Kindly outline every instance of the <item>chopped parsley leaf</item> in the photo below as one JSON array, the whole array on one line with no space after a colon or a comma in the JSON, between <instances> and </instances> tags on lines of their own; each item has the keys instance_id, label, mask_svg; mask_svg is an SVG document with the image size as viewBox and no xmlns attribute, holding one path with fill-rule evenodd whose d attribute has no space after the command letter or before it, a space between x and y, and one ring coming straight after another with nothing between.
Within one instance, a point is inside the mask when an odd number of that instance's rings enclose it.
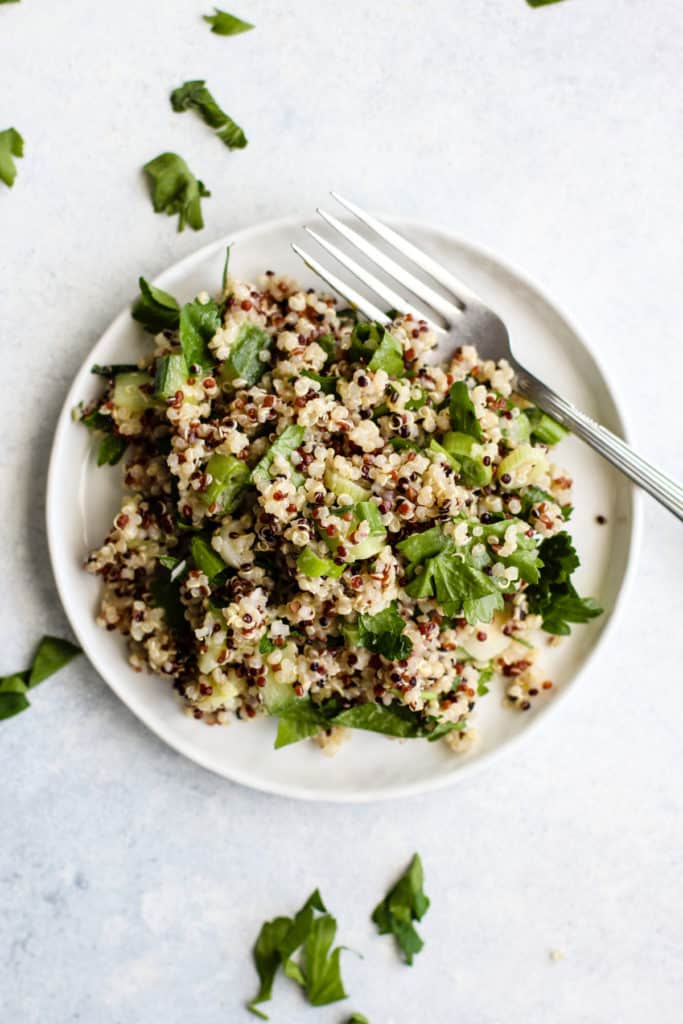
<instances>
[{"instance_id":1,"label":"chopped parsley leaf","mask_svg":"<svg viewBox=\"0 0 683 1024\"><path fill-rule=\"evenodd\" d=\"M13 157L22 158L24 154L24 142L22 137L15 128L9 128L0 132L0 179L9 187L13 186L17 172Z\"/></svg>"},{"instance_id":2,"label":"chopped parsley leaf","mask_svg":"<svg viewBox=\"0 0 683 1024\"><path fill-rule=\"evenodd\" d=\"M593 598L581 598L571 582L571 575L581 565L569 534L564 531L544 539L540 546L539 552L543 565L538 583L526 590L530 611L543 617L543 629L547 632L558 635L567 635L571 632L569 623L583 624L603 613Z\"/></svg>"},{"instance_id":3,"label":"chopped parsley leaf","mask_svg":"<svg viewBox=\"0 0 683 1024\"><path fill-rule=\"evenodd\" d=\"M144 165L143 169L149 180L152 200L155 212L164 213L169 216L178 215L178 231L182 233L187 223L193 230L201 230L204 225L201 208L201 199L211 195L202 182L193 175L185 161L177 153L165 152Z\"/></svg>"},{"instance_id":4,"label":"chopped parsley leaf","mask_svg":"<svg viewBox=\"0 0 683 1024\"><path fill-rule=\"evenodd\" d=\"M423 889L424 882L423 869L420 856L416 853L413 857L408 869L373 912L372 919L376 925L380 934L393 934L407 964L412 965L414 956L421 951L424 945L412 922L422 920L429 907L430 902Z\"/></svg>"},{"instance_id":5,"label":"chopped parsley leaf","mask_svg":"<svg viewBox=\"0 0 683 1024\"><path fill-rule=\"evenodd\" d=\"M171 95L171 104L175 112L182 112L194 108L200 115L205 123L214 130L219 139L230 149L241 149L247 146L247 139L242 129L219 106L203 80L187 81L181 86L173 91Z\"/></svg>"},{"instance_id":6,"label":"chopped parsley leaf","mask_svg":"<svg viewBox=\"0 0 683 1024\"><path fill-rule=\"evenodd\" d=\"M38 685L57 672L82 651L80 648L67 640L47 635L41 639L29 669L0 677L0 720L10 718L29 707L30 703L26 695L28 690Z\"/></svg>"},{"instance_id":7,"label":"chopped parsley leaf","mask_svg":"<svg viewBox=\"0 0 683 1024\"><path fill-rule=\"evenodd\" d=\"M215 7L213 15L204 15L202 19L210 25L212 33L224 36L229 36L243 33L253 29L253 25Z\"/></svg>"}]
</instances>

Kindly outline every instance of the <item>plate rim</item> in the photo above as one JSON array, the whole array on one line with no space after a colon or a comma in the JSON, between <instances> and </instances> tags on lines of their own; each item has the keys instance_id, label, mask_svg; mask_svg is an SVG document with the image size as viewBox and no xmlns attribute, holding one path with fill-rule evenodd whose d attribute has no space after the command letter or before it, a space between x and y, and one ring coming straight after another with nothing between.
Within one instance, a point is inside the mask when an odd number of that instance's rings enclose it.
<instances>
[{"instance_id":1,"label":"plate rim","mask_svg":"<svg viewBox=\"0 0 683 1024\"><path fill-rule=\"evenodd\" d=\"M60 575L57 552L59 540L55 512L58 483L58 456L64 436L72 422L72 411L94 350L107 338L128 322L131 308L127 305L114 318L86 354L69 387L59 414L51 447L47 477L45 513L49 557L59 598L70 625L89 661L104 681L136 719L173 750L221 778L266 794L313 802L343 804L357 804L399 799L440 790L472 778L515 750L524 741L535 735L540 723L556 717L556 712L577 690L596 657L612 637L634 579L642 535L642 493L629 482L630 525L623 577L608 621L568 685L559 692L541 715L534 717L522 731L505 739L496 747L472 761L466 761L454 772L401 785L390 791L370 789L325 793L295 783L263 782L238 769L224 770L178 737L169 735L164 725L142 716L126 697L125 690L109 677L96 651L86 644L70 599L66 582ZM613 405L621 435L626 441L632 435L618 389L614 388L600 359L564 308L548 296L533 276L506 258L443 227L424 220L382 215L378 218L398 228L434 232L459 248L493 264L517 280L558 316L575 336L598 371ZM187 270L220 250L268 232L300 229L310 216L291 214L243 227L201 247L166 268L153 279L152 283L163 288L167 277Z\"/></svg>"}]
</instances>

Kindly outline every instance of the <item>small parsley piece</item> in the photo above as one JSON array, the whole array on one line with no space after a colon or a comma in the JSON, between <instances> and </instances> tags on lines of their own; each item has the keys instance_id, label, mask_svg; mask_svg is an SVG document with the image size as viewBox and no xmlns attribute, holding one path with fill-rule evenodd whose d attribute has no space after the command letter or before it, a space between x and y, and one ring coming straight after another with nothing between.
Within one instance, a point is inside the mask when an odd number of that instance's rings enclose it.
<instances>
[{"instance_id":1,"label":"small parsley piece","mask_svg":"<svg viewBox=\"0 0 683 1024\"><path fill-rule=\"evenodd\" d=\"M100 443L97 455L97 466L109 465L114 466L121 460L128 446L128 440L120 435L112 433L106 435Z\"/></svg>"},{"instance_id":2,"label":"small parsley piece","mask_svg":"<svg viewBox=\"0 0 683 1024\"><path fill-rule=\"evenodd\" d=\"M360 644L376 654L380 654L389 660L398 660L406 658L412 650L413 646L412 641L404 634L405 623L398 611L396 601L393 601L387 608L374 615L361 614L358 619L359 639Z\"/></svg>"},{"instance_id":3,"label":"small parsley piece","mask_svg":"<svg viewBox=\"0 0 683 1024\"><path fill-rule=\"evenodd\" d=\"M408 869L373 912L372 919L376 925L380 934L393 934L407 964L412 965L414 956L422 950L424 944L411 922L421 920L431 904L423 889L424 880L421 860L417 852L413 857Z\"/></svg>"},{"instance_id":4,"label":"small parsley piece","mask_svg":"<svg viewBox=\"0 0 683 1024\"><path fill-rule=\"evenodd\" d=\"M41 639L29 669L23 671L0 677L0 720L10 718L29 707L30 703L26 695L28 691L38 685L57 672L81 652L80 648L67 640L47 635Z\"/></svg>"},{"instance_id":5,"label":"small parsley piece","mask_svg":"<svg viewBox=\"0 0 683 1024\"><path fill-rule=\"evenodd\" d=\"M381 324L371 321L355 323L351 336L350 353L351 357L365 361L372 372L383 368L391 377L404 377L405 371L402 346L399 341L384 328Z\"/></svg>"},{"instance_id":6,"label":"small parsley piece","mask_svg":"<svg viewBox=\"0 0 683 1024\"><path fill-rule=\"evenodd\" d=\"M223 381L231 382L235 380L243 380L248 388L258 382L266 370L268 364L261 359L261 353L267 353L271 346L273 339L264 329L253 323L244 322L240 327L236 338L232 345L221 370L220 376Z\"/></svg>"},{"instance_id":7,"label":"small parsley piece","mask_svg":"<svg viewBox=\"0 0 683 1024\"><path fill-rule=\"evenodd\" d=\"M131 307L131 317L142 325L149 333L156 334L166 329L171 330L177 329L180 317L180 307L176 299L166 292L148 283L143 277L139 277L140 294Z\"/></svg>"},{"instance_id":8,"label":"small parsley piece","mask_svg":"<svg viewBox=\"0 0 683 1024\"><path fill-rule=\"evenodd\" d=\"M312 371L304 370L301 375L316 382L320 385L320 393L331 395L336 394L338 382L339 378L335 376L318 374Z\"/></svg>"},{"instance_id":9,"label":"small parsley piece","mask_svg":"<svg viewBox=\"0 0 683 1024\"><path fill-rule=\"evenodd\" d=\"M368 1018L364 1015L355 1011L347 1020L346 1024L370 1024Z\"/></svg>"},{"instance_id":10,"label":"small parsley piece","mask_svg":"<svg viewBox=\"0 0 683 1024\"><path fill-rule=\"evenodd\" d=\"M91 374L103 377L109 380L113 380L113 378L120 374L125 374L134 372L138 372L139 368L137 364L125 364L107 364L106 365L94 364L91 368Z\"/></svg>"},{"instance_id":11,"label":"small parsley piece","mask_svg":"<svg viewBox=\"0 0 683 1024\"><path fill-rule=\"evenodd\" d=\"M526 0L527 4L533 8L537 8L555 3L560 2L560 0Z\"/></svg>"},{"instance_id":12,"label":"small parsley piece","mask_svg":"<svg viewBox=\"0 0 683 1024\"><path fill-rule=\"evenodd\" d=\"M258 649L260 654L267 655L271 653L276 649L276 645L274 643L269 637L264 635L260 640Z\"/></svg>"},{"instance_id":13,"label":"small parsley piece","mask_svg":"<svg viewBox=\"0 0 683 1024\"><path fill-rule=\"evenodd\" d=\"M473 437L477 441L481 442L483 438L482 430L466 385L462 380L452 384L449 401L449 413L453 431Z\"/></svg>"},{"instance_id":14,"label":"small parsley piece","mask_svg":"<svg viewBox=\"0 0 683 1024\"><path fill-rule=\"evenodd\" d=\"M24 154L24 140L15 127L0 131L0 179L9 187L13 186L17 172L13 157L22 158Z\"/></svg>"},{"instance_id":15,"label":"small parsley piece","mask_svg":"<svg viewBox=\"0 0 683 1024\"><path fill-rule=\"evenodd\" d=\"M487 684L490 681L494 674L494 670L491 664L480 671L477 683L477 695L481 697L486 695L489 691Z\"/></svg>"},{"instance_id":16,"label":"small parsley piece","mask_svg":"<svg viewBox=\"0 0 683 1024\"><path fill-rule=\"evenodd\" d=\"M179 319L179 336L181 348L188 368L197 365L204 371L211 371L215 362L215 358L209 347L209 343L213 338L221 325L221 320L218 306L212 299L205 303L197 299L182 306Z\"/></svg>"},{"instance_id":17,"label":"small parsley piece","mask_svg":"<svg viewBox=\"0 0 683 1024\"><path fill-rule=\"evenodd\" d=\"M193 175L185 161L177 153L165 152L144 165L143 169L149 180L154 211L158 213L165 213L169 216L178 215L178 231L182 233L187 223L193 230L201 230L204 226L201 208L201 199L211 195L202 182Z\"/></svg>"},{"instance_id":18,"label":"small parsley piece","mask_svg":"<svg viewBox=\"0 0 683 1024\"><path fill-rule=\"evenodd\" d=\"M277 733L274 745L275 750L292 744L316 736L322 728L330 727L322 711L308 700L296 700L289 706L280 712Z\"/></svg>"},{"instance_id":19,"label":"small parsley piece","mask_svg":"<svg viewBox=\"0 0 683 1024\"><path fill-rule=\"evenodd\" d=\"M520 514L524 519L529 519L532 506L544 502L555 504L559 507L564 521L568 521L571 517L573 510L573 506L569 505L559 505L556 498L544 490L533 485L525 487L523 493L518 495L522 507Z\"/></svg>"},{"instance_id":20,"label":"small parsley piece","mask_svg":"<svg viewBox=\"0 0 683 1024\"><path fill-rule=\"evenodd\" d=\"M270 480L270 469L275 458L279 455L286 459L291 460L291 455L303 442L306 432L304 427L297 425L289 425L275 440L252 471L252 480L266 486ZM293 469L291 478L295 486L300 486L304 479L302 474Z\"/></svg>"},{"instance_id":21,"label":"small parsley piece","mask_svg":"<svg viewBox=\"0 0 683 1024\"><path fill-rule=\"evenodd\" d=\"M176 573L176 567L170 569L160 560L160 566L155 577L151 582L149 587L153 604L163 610L166 619L166 623L171 632L178 635L187 631L188 625L185 615L185 608L180 597L180 590L181 574Z\"/></svg>"},{"instance_id":22,"label":"small parsley piece","mask_svg":"<svg viewBox=\"0 0 683 1024\"><path fill-rule=\"evenodd\" d=\"M470 624L491 621L494 613L503 608L504 602L502 593L496 582L475 565L467 551L456 548L455 544L441 532L437 526L398 543L398 548L411 564L408 570L415 574L406 588L407 594L417 600L434 596L448 617L463 615Z\"/></svg>"},{"instance_id":23,"label":"small parsley piece","mask_svg":"<svg viewBox=\"0 0 683 1024\"><path fill-rule=\"evenodd\" d=\"M227 245L222 274L222 292L225 293L228 281L230 257L231 253L231 245Z\"/></svg>"},{"instance_id":24,"label":"small parsley piece","mask_svg":"<svg viewBox=\"0 0 683 1024\"><path fill-rule=\"evenodd\" d=\"M584 624L602 613L603 609L591 598L581 598L571 582L571 575L581 565L569 534L564 531L542 540L539 551L543 565L538 583L528 588L527 595L530 610L535 614L540 614L543 620L542 625L546 632L557 635L569 635L571 631L569 623Z\"/></svg>"},{"instance_id":25,"label":"small parsley piece","mask_svg":"<svg viewBox=\"0 0 683 1024\"><path fill-rule=\"evenodd\" d=\"M230 149L244 149L247 144L247 139L242 129L219 106L203 80L187 81L181 86L173 91L171 95L171 104L175 112L182 112L194 108L200 115L205 123L214 130L219 139Z\"/></svg>"},{"instance_id":26,"label":"small parsley piece","mask_svg":"<svg viewBox=\"0 0 683 1024\"><path fill-rule=\"evenodd\" d=\"M253 29L253 25L215 7L213 15L204 15L202 19L210 25L212 33L223 36L228 36L240 34Z\"/></svg>"},{"instance_id":27,"label":"small parsley piece","mask_svg":"<svg viewBox=\"0 0 683 1024\"><path fill-rule=\"evenodd\" d=\"M262 1019L269 1019L257 1006L271 999L273 983L278 970L282 968L285 975L302 987L310 1003L317 1006L324 1005L346 998L340 971L340 946L331 951L337 927L335 918L328 913L317 888L293 918L279 917L263 924L253 949L253 957L260 984L258 994L248 1005L249 1010ZM301 950L301 962L296 962L292 956Z\"/></svg>"},{"instance_id":28,"label":"small parsley piece","mask_svg":"<svg viewBox=\"0 0 683 1024\"><path fill-rule=\"evenodd\" d=\"M194 535L191 540L190 547L192 558L196 567L207 576L210 583L228 568L226 564L213 548L207 539L199 535Z\"/></svg>"}]
</instances>

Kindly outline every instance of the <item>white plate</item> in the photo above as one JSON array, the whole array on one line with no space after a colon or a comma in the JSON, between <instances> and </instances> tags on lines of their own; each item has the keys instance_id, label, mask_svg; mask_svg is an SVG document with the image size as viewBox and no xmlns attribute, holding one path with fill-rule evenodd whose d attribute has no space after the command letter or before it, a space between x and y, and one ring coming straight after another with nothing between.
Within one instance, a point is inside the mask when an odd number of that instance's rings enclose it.
<instances>
[{"instance_id":1,"label":"white plate","mask_svg":"<svg viewBox=\"0 0 683 1024\"><path fill-rule=\"evenodd\" d=\"M494 686L475 714L479 740L469 755L454 755L444 744L390 741L379 735L355 732L334 758L328 759L309 741L274 751L275 722L264 720L211 728L181 713L170 685L156 676L133 673L127 662L124 638L96 627L94 619L100 583L81 569L87 550L99 545L120 505L120 468L96 468L89 432L71 420L71 409L80 400L95 397L102 383L89 372L92 364L136 360L149 341L125 310L111 325L89 355L71 387L59 420L50 463L47 500L48 538L53 567L62 602L74 630L90 660L118 696L156 734L181 753L228 779L270 792L304 799L362 801L407 795L439 787L461 779L521 738L555 707L608 634L635 546L637 507L632 487L580 442L572 437L561 444L557 458L573 475L575 512L570 527L583 564L578 574L579 591L595 596L607 612L588 626L576 627L571 637L556 648L543 647L543 663L555 685L549 697L528 713L515 713L502 707L500 688ZM497 259L439 229L396 220L394 225L476 289L505 319L521 362L611 429L624 435L623 419L604 373L570 324L532 284ZM237 277L249 280L267 268L287 272L312 285L320 285L293 254L289 243L300 235L301 220L289 219L264 224L207 247L163 273L155 283L186 302L201 290L218 290L227 241L234 242L230 268ZM607 525L596 525L597 514L607 516Z\"/></svg>"}]
</instances>

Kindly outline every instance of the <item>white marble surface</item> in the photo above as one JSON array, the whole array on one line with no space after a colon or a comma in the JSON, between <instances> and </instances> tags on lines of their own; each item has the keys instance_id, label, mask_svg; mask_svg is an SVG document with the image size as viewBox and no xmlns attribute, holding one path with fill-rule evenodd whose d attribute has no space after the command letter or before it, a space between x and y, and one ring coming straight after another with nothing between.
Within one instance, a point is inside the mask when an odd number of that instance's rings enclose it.
<instances>
[{"instance_id":1,"label":"white marble surface","mask_svg":"<svg viewBox=\"0 0 683 1024\"><path fill-rule=\"evenodd\" d=\"M612 371L642 450L682 476L680 399L666 394L683 372L680 335L682 107L680 85L683 8L678 0L574 0L532 12L522 0L245 2L236 11L256 23L256 32L230 40L212 36L198 17L210 4L172 0L106 4L25 2L0 7L0 129L13 124L26 136L15 190L0 189L0 331L3 395L0 507L2 558L0 672L22 667L42 632L67 633L48 564L43 522L45 476L51 434L68 382L96 337L130 297L139 271L152 275L200 245L255 220L310 208L331 186L373 207L442 223L524 266L568 309ZM346 1006L364 1011L374 1024L407 1024L419 1019L467 1024L675 1024L683 1001L682 853L681 528L649 501L636 585L611 642L572 702L515 756L451 791L401 803L353 808L303 805L250 792L213 777L167 750L131 717L83 660L37 691L31 711L0 726L0 1019L15 1024L140 1024L222 1024L250 1019L240 1007L255 985L247 949L263 918L294 909L317 883L340 920L340 940L366 954L345 957L350 1003L313 1011L283 984L273 1005L272 1020L343 1022ZM421 928L427 944L412 970L399 965L388 940L373 937L367 914L415 848L422 852L433 905ZM213 190L203 233L176 235L172 220L153 215L137 168L165 148L178 149ZM170 112L168 90L191 77L204 77L251 138L246 152L227 154L194 117Z\"/></svg>"}]
</instances>

